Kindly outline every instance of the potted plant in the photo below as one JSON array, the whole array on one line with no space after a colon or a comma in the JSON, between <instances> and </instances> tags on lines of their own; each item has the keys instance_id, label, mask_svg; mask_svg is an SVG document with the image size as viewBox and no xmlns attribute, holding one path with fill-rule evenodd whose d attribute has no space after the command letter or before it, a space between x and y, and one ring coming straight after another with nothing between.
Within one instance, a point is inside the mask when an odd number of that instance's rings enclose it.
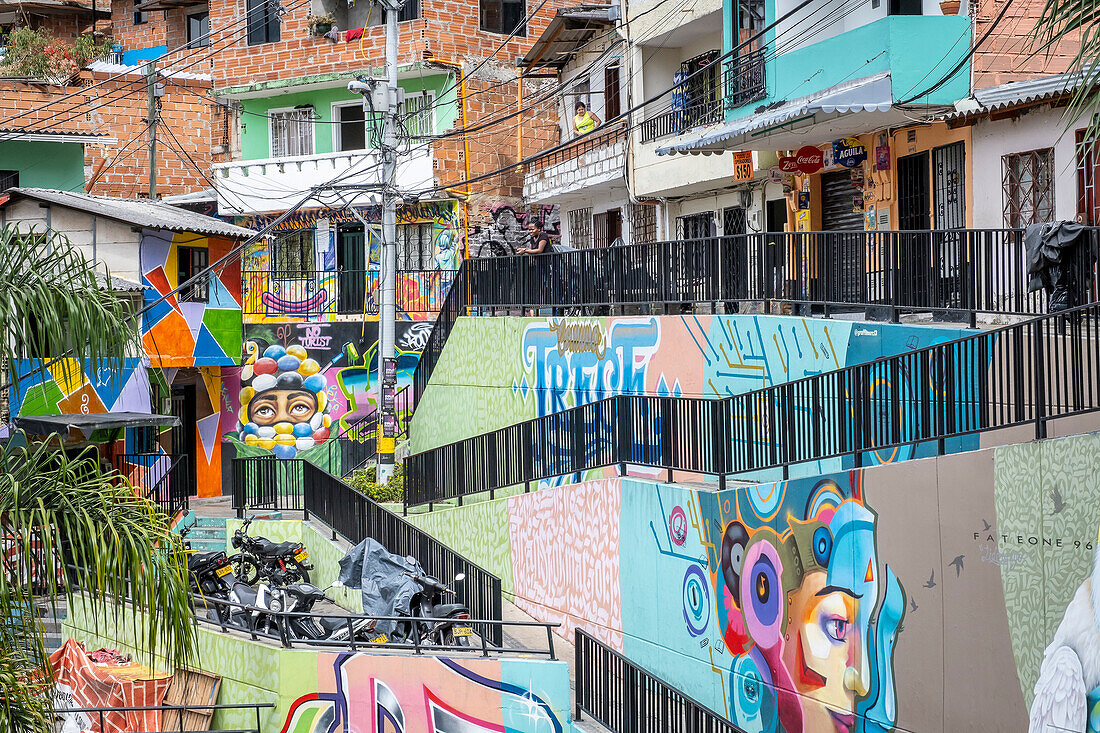
<instances>
[{"instance_id":1,"label":"potted plant","mask_svg":"<svg viewBox=\"0 0 1100 733\"><path fill-rule=\"evenodd\" d=\"M307 23L309 28L310 34L314 36L322 36L331 31L335 21L333 16L328 13L320 15L314 15L310 14L307 19Z\"/></svg>"},{"instance_id":2,"label":"potted plant","mask_svg":"<svg viewBox=\"0 0 1100 733\"><path fill-rule=\"evenodd\" d=\"M961 5L960 0L940 0L939 4L943 15L957 15Z\"/></svg>"}]
</instances>

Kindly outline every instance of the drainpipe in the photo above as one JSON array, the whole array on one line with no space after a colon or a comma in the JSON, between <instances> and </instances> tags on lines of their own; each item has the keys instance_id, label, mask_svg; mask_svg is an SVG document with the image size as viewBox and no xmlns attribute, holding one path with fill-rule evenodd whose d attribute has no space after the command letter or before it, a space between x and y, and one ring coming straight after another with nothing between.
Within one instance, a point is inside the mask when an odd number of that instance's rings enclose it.
<instances>
[{"instance_id":1,"label":"drainpipe","mask_svg":"<svg viewBox=\"0 0 1100 733\"><path fill-rule=\"evenodd\" d=\"M522 70L517 70L518 95L517 110L517 131L516 158L517 162L523 160L522 147L522 142L523 138L522 133L523 129L522 120L522 116L524 93L523 74ZM519 164L518 168L521 175L523 174L523 166Z\"/></svg>"},{"instance_id":2,"label":"drainpipe","mask_svg":"<svg viewBox=\"0 0 1100 733\"><path fill-rule=\"evenodd\" d=\"M466 183L465 190L459 190L452 188L446 190L462 195L463 201L464 255L464 260L469 257L470 230L469 200L470 191L468 182L471 176L467 122L466 80L463 63L443 60L433 56L430 62L454 69L458 77L461 122L463 130L463 145Z\"/></svg>"}]
</instances>

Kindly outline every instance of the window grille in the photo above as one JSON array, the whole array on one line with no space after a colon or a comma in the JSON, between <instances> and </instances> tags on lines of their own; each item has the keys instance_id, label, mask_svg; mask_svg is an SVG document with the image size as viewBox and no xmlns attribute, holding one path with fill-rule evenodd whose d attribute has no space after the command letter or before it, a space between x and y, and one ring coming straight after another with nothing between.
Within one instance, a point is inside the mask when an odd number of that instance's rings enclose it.
<instances>
[{"instance_id":1,"label":"window grille","mask_svg":"<svg viewBox=\"0 0 1100 733\"><path fill-rule=\"evenodd\" d=\"M311 275L314 269L314 230L310 229L281 233L275 242L272 273L273 277L280 279L302 278Z\"/></svg>"},{"instance_id":2,"label":"window grille","mask_svg":"<svg viewBox=\"0 0 1100 733\"><path fill-rule=\"evenodd\" d=\"M632 243L649 243L657 241L657 205L632 204L631 213Z\"/></svg>"},{"instance_id":3,"label":"window grille","mask_svg":"<svg viewBox=\"0 0 1100 733\"><path fill-rule=\"evenodd\" d=\"M429 223L405 224L397 226L397 270L427 270L435 268L434 254L433 225Z\"/></svg>"},{"instance_id":4,"label":"window grille","mask_svg":"<svg viewBox=\"0 0 1100 733\"><path fill-rule=\"evenodd\" d=\"M278 157L304 155L312 155L314 151L313 130L313 119L314 111L311 107L304 109L295 109L270 113L271 127L271 141L272 157Z\"/></svg>"},{"instance_id":5,"label":"window grille","mask_svg":"<svg viewBox=\"0 0 1100 733\"><path fill-rule=\"evenodd\" d=\"M398 109L398 113L403 121L408 135L414 137L431 135L435 133L433 95L425 93L407 95Z\"/></svg>"},{"instance_id":6,"label":"window grille","mask_svg":"<svg viewBox=\"0 0 1100 733\"><path fill-rule=\"evenodd\" d=\"M203 247L178 246L177 250L178 278L177 283L181 285L196 275L208 266L208 250ZM209 275L180 290L178 294L178 299L183 302L205 302L208 298Z\"/></svg>"},{"instance_id":7,"label":"window grille","mask_svg":"<svg viewBox=\"0 0 1100 733\"><path fill-rule=\"evenodd\" d=\"M1053 169L1054 157L1052 147L1002 156L1002 181L1005 225L1009 227L1025 227L1032 224L1050 222L1053 217L1054 187Z\"/></svg>"},{"instance_id":8,"label":"window grille","mask_svg":"<svg viewBox=\"0 0 1100 733\"><path fill-rule=\"evenodd\" d=\"M591 208L582 208L568 211L568 221L570 244L575 249L587 249L592 247L592 215Z\"/></svg>"},{"instance_id":9,"label":"window grille","mask_svg":"<svg viewBox=\"0 0 1100 733\"><path fill-rule=\"evenodd\" d=\"M695 214L677 217L677 237L681 239L694 239L712 237L715 233L714 212L702 212Z\"/></svg>"}]
</instances>

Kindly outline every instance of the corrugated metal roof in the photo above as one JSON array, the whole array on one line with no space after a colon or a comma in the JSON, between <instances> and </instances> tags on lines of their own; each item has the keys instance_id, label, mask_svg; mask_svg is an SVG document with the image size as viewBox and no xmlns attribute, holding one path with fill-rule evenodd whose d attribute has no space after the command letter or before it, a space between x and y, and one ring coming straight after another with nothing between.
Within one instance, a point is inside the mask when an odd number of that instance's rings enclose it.
<instances>
[{"instance_id":1,"label":"corrugated metal roof","mask_svg":"<svg viewBox=\"0 0 1100 733\"><path fill-rule=\"evenodd\" d=\"M574 52L598 32L612 23L610 16L610 5L598 4L590 4L560 8L547 27L520 62L523 66L547 67L561 69L569 60Z\"/></svg>"},{"instance_id":2,"label":"corrugated metal roof","mask_svg":"<svg viewBox=\"0 0 1100 733\"><path fill-rule=\"evenodd\" d=\"M112 290L116 292L141 292L150 288L142 284L123 278L112 275L109 278L109 284ZM96 277L99 282L104 284L108 284L108 277L100 273L96 273Z\"/></svg>"},{"instance_id":3,"label":"corrugated metal roof","mask_svg":"<svg viewBox=\"0 0 1100 733\"><path fill-rule=\"evenodd\" d=\"M955 103L956 111L947 115L948 119L968 116L1060 98L1075 91L1088 81L1089 72L1068 72L1062 74L1021 81L1012 82L994 87L973 90L972 96Z\"/></svg>"},{"instance_id":4,"label":"corrugated metal roof","mask_svg":"<svg viewBox=\"0 0 1100 733\"><path fill-rule=\"evenodd\" d=\"M6 192L13 198L20 196L67 207L141 227L179 232L189 232L222 236L238 239L250 238L255 232L205 215L192 212L161 202L144 199L131 199L99 196L48 189L22 188L11 188Z\"/></svg>"}]
</instances>

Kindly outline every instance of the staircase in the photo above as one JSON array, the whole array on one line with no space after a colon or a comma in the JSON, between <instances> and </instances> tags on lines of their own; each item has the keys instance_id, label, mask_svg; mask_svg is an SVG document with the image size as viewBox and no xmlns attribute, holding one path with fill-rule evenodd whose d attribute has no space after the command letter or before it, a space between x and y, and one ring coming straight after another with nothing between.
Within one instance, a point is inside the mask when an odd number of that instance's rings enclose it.
<instances>
[{"instance_id":1,"label":"staircase","mask_svg":"<svg viewBox=\"0 0 1100 733\"><path fill-rule=\"evenodd\" d=\"M208 516L205 512L201 515L194 510L189 510L174 527L172 531L179 532L184 528L194 526L187 536L193 551L200 552L226 551L228 540L226 524L228 516ZM281 512L254 512L255 519L263 519L278 520L283 518Z\"/></svg>"}]
</instances>

